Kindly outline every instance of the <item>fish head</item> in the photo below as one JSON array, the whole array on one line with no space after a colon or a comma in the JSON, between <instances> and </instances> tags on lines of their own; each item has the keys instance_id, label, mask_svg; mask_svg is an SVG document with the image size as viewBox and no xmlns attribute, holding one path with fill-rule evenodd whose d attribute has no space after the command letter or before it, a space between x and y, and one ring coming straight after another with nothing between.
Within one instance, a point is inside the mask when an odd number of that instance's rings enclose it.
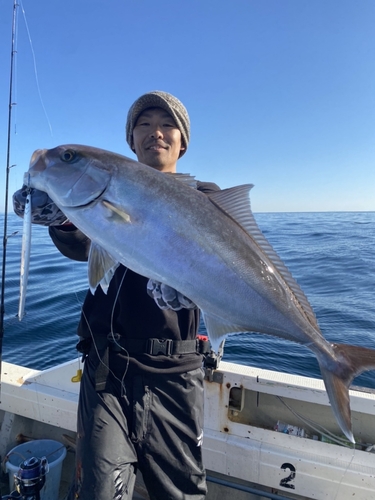
<instances>
[{"instance_id":1,"label":"fish head","mask_svg":"<svg viewBox=\"0 0 375 500\"><path fill-rule=\"evenodd\" d=\"M52 149L36 150L31 157L29 169L25 176L25 183L34 188L46 192L55 203L62 209L66 207L80 207L85 206L98 199L107 187L116 167L113 161L103 161L106 152L100 149L76 145L63 145Z\"/></svg>"}]
</instances>

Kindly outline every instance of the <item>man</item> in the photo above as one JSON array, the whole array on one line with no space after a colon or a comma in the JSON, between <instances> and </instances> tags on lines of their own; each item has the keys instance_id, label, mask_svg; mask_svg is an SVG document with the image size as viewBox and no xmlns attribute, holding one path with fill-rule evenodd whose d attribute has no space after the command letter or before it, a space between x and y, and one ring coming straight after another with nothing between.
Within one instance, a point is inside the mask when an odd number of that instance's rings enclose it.
<instances>
[{"instance_id":1,"label":"man","mask_svg":"<svg viewBox=\"0 0 375 500\"><path fill-rule=\"evenodd\" d=\"M81 339L77 347L84 354L85 362L78 406L76 479L73 498L88 500L132 499L136 470L141 470L151 500L197 500L205 498L206 486L201 450L203 431L203 387L202 356L198 351L196 337L199 325L199 311L188 299L169 287L154 282L119 265L105 295L99 286L94 295L88 292L83 307L78 332ZM158 91L146 93L134 102L128 113L126 128L126 139L139 161L164 173L175 173L178 159L187 151L190 135L190 124L187 111L180 101L170 94ZM86 261L91 241L68 221L63 224L64 215L44 200L36 211L33 205L34 221L49 225L49 234L57 247L66 257ZM21 190L14 195L16 213L22 215L23 194ZM197 190L210 192L220 189L214 184L197 182ZM43 199L44 194L39 192L32 197Z\"/></svg>"}]
</instances>

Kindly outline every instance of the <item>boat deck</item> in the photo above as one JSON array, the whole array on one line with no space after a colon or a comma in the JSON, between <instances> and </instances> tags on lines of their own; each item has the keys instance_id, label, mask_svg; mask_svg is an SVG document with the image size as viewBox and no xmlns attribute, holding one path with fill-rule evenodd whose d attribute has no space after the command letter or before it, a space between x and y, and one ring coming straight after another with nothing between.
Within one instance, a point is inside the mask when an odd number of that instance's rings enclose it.
<instances>
[{"instance_id":1,"label":"boat deck","mask_svg":"<svg viewBox=\"0 0 375 500\"><path fill-rule=\"evenodd\" d=\"M342 442L340 446L326 440L325 431L340 435L321 380L307 378L222 362L219 370L207 375L205 382L205 419L203 449L204 461L209 478L207 500L261 500L265 499L322 500L371 500L375 489L375 391L350 390L354 434L357 442L356 449ZM23 439L52 439L64 443L67 448L67 455L63 463L62 480L59 500L65 499L74 473L74 447L79 384L73 382L79 364L74 361L43 371L33 370L3 362L0 413L0 454L2 458ZM139 476L134 499L143 500L149 498ZM308 421L324 427L324 433L309 428ZM7 487L7 475L3 485Z\"/></svg>"}]
</instances>

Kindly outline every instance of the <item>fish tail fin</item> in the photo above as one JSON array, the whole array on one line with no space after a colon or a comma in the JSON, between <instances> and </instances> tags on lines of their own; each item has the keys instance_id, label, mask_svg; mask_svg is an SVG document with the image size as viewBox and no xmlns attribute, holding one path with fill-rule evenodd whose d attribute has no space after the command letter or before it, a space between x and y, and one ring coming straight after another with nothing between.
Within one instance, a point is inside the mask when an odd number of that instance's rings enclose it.
<instances>
[{"instance_id":1,"label":"fish tail fin","mask_svg":"<svg viewBox=\"0 0 375 500\"><path fill-rule=\"evenodd\" d=\"M375 350L367 348L349 345L337 344L332 344L336 363L333 365L331 360L328 364L319 359L320 368L332 409L339 424L343 432L350 442L355 443L354 437L352 431L349 392L349 388L354 378L361 373L368 370L375 369Z\"/></svg>"}]
</instances>

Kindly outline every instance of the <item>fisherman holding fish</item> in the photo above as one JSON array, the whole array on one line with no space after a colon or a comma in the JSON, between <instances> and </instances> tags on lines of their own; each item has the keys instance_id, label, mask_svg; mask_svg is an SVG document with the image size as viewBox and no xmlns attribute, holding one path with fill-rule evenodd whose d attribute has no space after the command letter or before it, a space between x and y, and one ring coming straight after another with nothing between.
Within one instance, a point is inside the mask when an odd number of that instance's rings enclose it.
<instances>
[{"instance_id":1,"label":"fisherman holding fish","mask_svg":"<svg viewBox=\"0 0 375 500\"><path fill-rule=\"evenodd\" d=\"M250 206L249 192L253 185L247 184L221 190L215 185L196 182L188 175L175 173L177 160L186 150L189 140L189 118L183 105L170 94L151 92L138 99L129 111L126 131L127 141L142 163L111 152L88 146L66 145L34 152L25 178L28 187L45 192L60 210L44 205L32 208L38 193L31 196L31 208L39 222L51 221L51 213L58 220L48 228L53 241L63 254L77 260L87 260L90 291L86 297L78 330L82 338L79 348L87 358L81 387L78 417L77 498L127 498L127 490L133 488L136 467L142 471L151 497L161 499L204 498L206 490L204 471L201 460L203 391L202 386L201 356L196 341L200 309L212 348L216 352L227 335L237 332L257 332L296 342L315 353L336 420L348 440L355 444L351 418L349 388L354 377L367 370L375 369L375 350L358 346L331 343L324 337L309 301L287 268L258 227ZM15 208L21 215L27 189L15 194Z\"/></svg>"},{"instance_id":2,"label":"fisherman holding fish","mask_svg":"<svg viewBox=\"0 0 375 500\"><path fill-rule=\"evenodd\" d=\"M78 327L79 343L77 347L84 355L85 361L78 406L76 479L71 498L85 500L132 499L137 469L141 470L150 498L154 500L174 499L195 500L204 499L207 490L202 456L203 422L203 393L202 344L197 341L200 314L198 308L184 295L156 280L142 276L121 265L111 269L107 284L87 293ZM207 194L220 190L215 184L195 181L189 176L176 173L177 161L187 151L190 135L190 123L187 110L177 98L165 92L153 91L143 95L134 102L128 113L126 127L126 140L140 162L168 175L175 176L195 189ZM45 192L33 188L32 199L32 215L34 223L49 226L49 233L57 248L67 257L81 261L88 260L92 241L64 215ZM23 216L26 192L25 187L14 194L14 209L18 215ZM125 223L127 215L108 203L108 215ZM66 157L76 153L72 150L64 153ZM172 243L170 253L175 251Z\"/></svg>"}]
</instances>

